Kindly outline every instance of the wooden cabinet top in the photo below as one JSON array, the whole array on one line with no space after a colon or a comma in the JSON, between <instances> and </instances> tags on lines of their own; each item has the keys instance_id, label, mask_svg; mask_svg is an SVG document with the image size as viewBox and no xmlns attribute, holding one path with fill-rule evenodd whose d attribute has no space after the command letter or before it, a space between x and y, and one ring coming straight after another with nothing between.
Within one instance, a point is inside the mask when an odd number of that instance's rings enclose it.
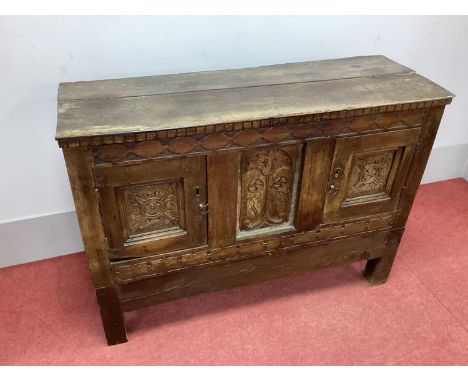
<instances>
[{"instance_id":1,"label":"wooden cabinet top","mask_svg":"<svg viewBox=\"0 0 468 382\"><path fill-rule=\"evenodd\" d=\"M284 64L254 68L214 71L81 82L60 83L58 98L58 116L56 138L62 146L66 142L78 143L81 138L91 139L122 134L148 133L168 130L220 124L259 121L269 118L283 118L295 116L319 116L313 120L337 118L396 110L406 110L448 104L455 95L411 70L383 56L368 56L329 60Z\"/></svg>"}]
</instances>

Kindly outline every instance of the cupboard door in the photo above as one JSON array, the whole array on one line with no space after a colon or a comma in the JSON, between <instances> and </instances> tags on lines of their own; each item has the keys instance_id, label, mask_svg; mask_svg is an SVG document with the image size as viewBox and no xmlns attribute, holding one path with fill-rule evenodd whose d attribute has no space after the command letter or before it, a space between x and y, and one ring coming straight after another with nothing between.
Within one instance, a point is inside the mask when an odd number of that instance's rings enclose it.
<instances>
[{"instance_id":1,"label":"cupboard door","mask_svg":"<svg viewBox=\"0 0 468 382\"><path fill-rule=\"evenodd\" d=\"M95 168L95 175L100 195L100 206L104 225L112 257L129 257L142 256L200 246L206 244L207 228L206 205L206 157L183 158L100 167Z\"/></svg>"},{"instance_id":2,"label":"cupboard door","mask_svg":"<svg viewBox=\"0 0 468 382\"><path fill-rule=\"evenodd\" d=\"M415 146L422 128L418 128L347 138L338 138L336 142L328 184L324 210L324 221L328 222L391 211L396 207L401 189L405 181Z\"/></svg>"}]
</instances>

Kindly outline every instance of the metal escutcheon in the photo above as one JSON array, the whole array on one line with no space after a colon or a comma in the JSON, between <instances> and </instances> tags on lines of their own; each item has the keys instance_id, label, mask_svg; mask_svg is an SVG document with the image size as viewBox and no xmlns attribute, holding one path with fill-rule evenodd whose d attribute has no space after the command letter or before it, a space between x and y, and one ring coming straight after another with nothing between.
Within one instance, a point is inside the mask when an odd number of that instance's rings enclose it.
<instances>
[{"instance_id":1,"label":"metal escutcheon","mask_svg":"<svg viewBox=\"0 0 468 382\"><path fill-rule=\"evenodd\" d=\"M199 197L201 195L202 189L200 186L197 186L192 189L192 195L195 197Z\"/></svg>"}]
</instances>

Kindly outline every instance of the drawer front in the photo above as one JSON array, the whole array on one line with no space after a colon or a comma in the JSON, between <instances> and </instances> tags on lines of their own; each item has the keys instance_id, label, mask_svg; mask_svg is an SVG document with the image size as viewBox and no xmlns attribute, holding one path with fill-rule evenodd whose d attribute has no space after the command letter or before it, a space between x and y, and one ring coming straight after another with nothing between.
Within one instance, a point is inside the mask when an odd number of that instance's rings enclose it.
<instances>
[{"instance_id":1,"label":"drawer front","mask_svg":"<svg viewBox=\"0 0 468 382\"><path fill-rule=\"evenodd\" d=\"M206 160L203 156L188 158L180 158L167 160L147 161L138 163L95 167L95 176L100 196L100 207L111 257L117 258L143 256L187 248L197 247L206 244L207 230L205 209L199 207L206 204Z\"/></svg>"},{"instance_id":2,"label":"drawer front","mask_svg":"<svg viewBox=\"0 0 468 382\"><path fill-rule=\"evenodd\" d=\"M415 144L419 138L421 127L410 129L363 136L337 139L334 152L327 188L324 209L324 222L329 222L393 211L397 204L401 189L405 181L412 158Z\"/></svg>"},{"instance_id":3,"label":"drawer front","mask_svg":"<svg viewBox=\"0 0 468 382\"><path fill-rule=\"evenodd\" d=\"M361 244L364 245L365 238L374 235L385 238L391 227L392 215L387 215L351 223L330 225L326 227L301 233L292 233L265 238L248 240L234 245L216 249L211 249L204 247L172 252L162 256L158 255L142 258L131 259L111 263L111 267L115 281L120 284L154 276L159 276L190 268L218 264L223 264L234 261L239 261L249 258L279 255L285 251L310 248L312 252L315 246L326 245L338 241L345 241L355 235L355 242L362 240ZM333 256L339 256L338 252ZM345 245L341 249L345 249Z\"/></svg>"},{"instance_id":4,"label":"drawer front","mask_svg":"<svg viewBox=\"0 0 468 382\"><path fill-rule=\"evenodd\" d=\"M168 272L164 274L151 274L146 271L152 267L144 264L116 265L113 270L122 297L124 309L129 310L146 305L145 296L149 298L152 303L159 303L184 296L242 285L290 275L314 269L376 258L381 256L386 250L385 243L388 239L391 231L384 230L377 232L372 232L359 236L345 238L327 243L322 243L302 248L293 247L272 251L269 255L248 257L234 261L208 264L176 272Z\"/></svg>"}]
</instances>

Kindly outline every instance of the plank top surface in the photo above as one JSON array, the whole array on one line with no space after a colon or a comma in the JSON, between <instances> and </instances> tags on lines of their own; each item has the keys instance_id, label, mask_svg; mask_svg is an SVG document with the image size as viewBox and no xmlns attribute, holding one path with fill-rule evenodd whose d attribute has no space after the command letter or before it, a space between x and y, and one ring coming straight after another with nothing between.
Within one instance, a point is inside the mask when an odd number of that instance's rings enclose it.
<instances>
[{"instance_id":1,"label":"plank top surface","mask_svg":"<svg viewBox=\"0 0 468 382\"><path fill-rule=\"evenodd\" d=\"M226 123L355 109L452 98L453 94L411 70L383 56L369 56L341 59L285 64L252 68L106 80L64 83L59 85L57 130L56 139L60 139L164 130L221 123Z\"/></svg>"}]
</instances>

